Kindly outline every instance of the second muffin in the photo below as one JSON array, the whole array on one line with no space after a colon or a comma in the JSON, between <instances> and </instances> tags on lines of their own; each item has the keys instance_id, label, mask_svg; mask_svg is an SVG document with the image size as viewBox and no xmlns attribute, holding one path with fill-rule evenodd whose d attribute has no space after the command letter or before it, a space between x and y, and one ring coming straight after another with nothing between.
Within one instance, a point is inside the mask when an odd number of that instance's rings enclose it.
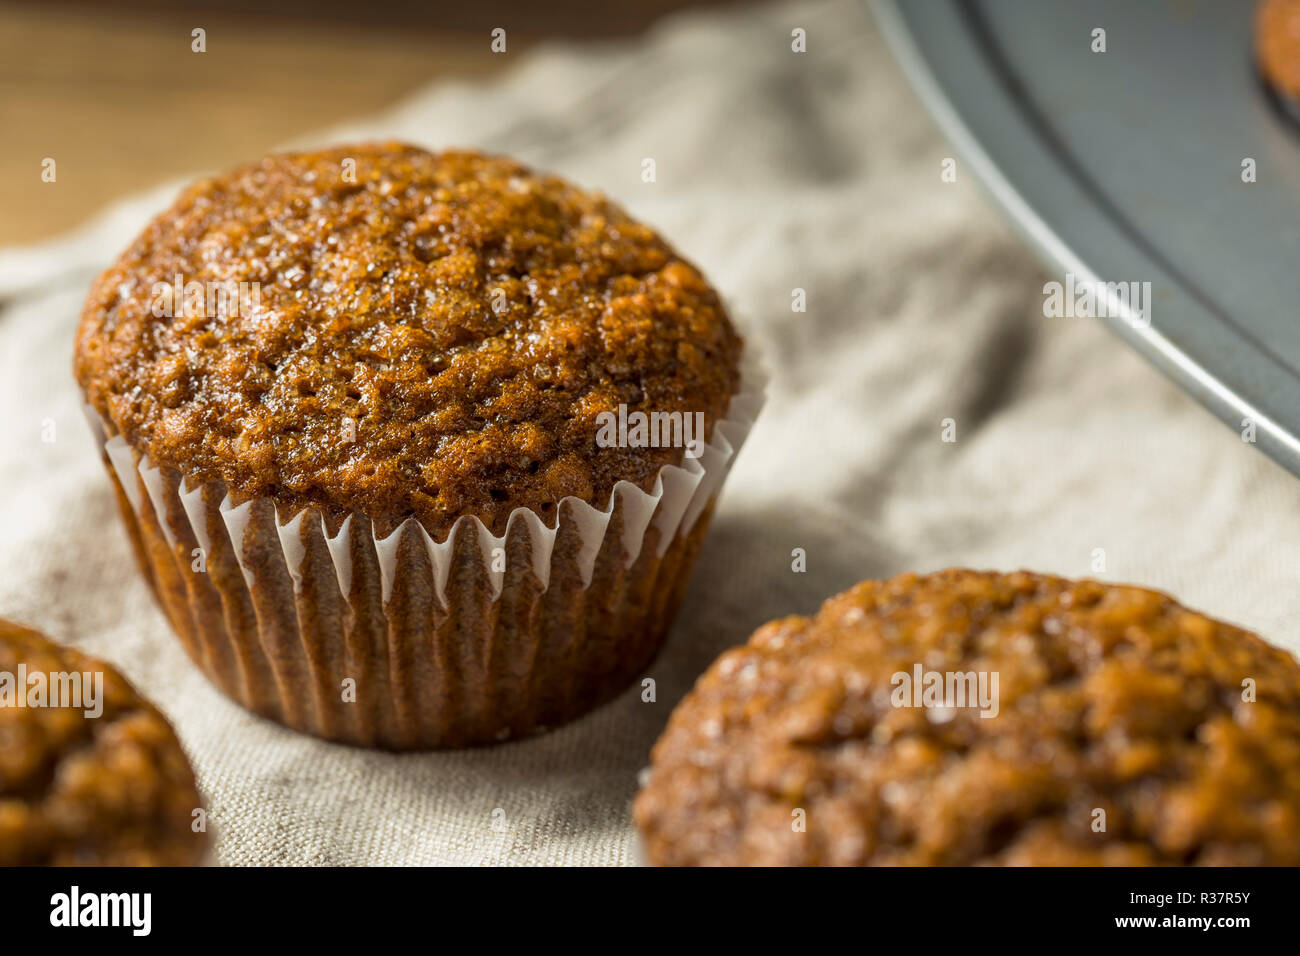
<instances>
[{"instance_id":1,"label":"second muffin","mask_svg":"<svg viewBox=\"0 0 1300 956\"><path fill-rule=\"evenodd\" d=\"M1165 595L1145 589L1032 574L952 570L862 583L831 599L813 616L773 620L715 662L676 709L653 751L653 770L634 807L648 860L659 865L1299 865L1300 861L1300 664L1251 633L1186 609Z\"/></svg>"},{"instance_id":2,"label":"second muffin","mask_svg":"<svg viewBox=\"0 0 1300 956\"><path fill-rule=\"evenodd\" d=\"M94 285L78 333L75 363L141 564L190 656L231 696L265 716L331 739L400 749L461 746L505 739L570 720L616 693L647 665L667 632L722 482L757 408L757 397L740 387L741 342L710 284L654 233L603 199L506 159L385 144L275 156L189 188ZM667 442L634 430L638 413L666 425Z\"/></svg>"}]
</instances>

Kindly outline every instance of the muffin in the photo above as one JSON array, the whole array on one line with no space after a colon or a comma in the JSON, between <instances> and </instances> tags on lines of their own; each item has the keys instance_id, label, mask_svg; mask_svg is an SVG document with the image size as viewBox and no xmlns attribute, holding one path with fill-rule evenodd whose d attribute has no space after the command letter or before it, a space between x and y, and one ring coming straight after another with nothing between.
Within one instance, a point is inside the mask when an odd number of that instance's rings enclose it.
<instances>
[{"instance_id":1,"label":"muffin","mask_svg":"<svg viewBox=\"0 0 1300 956\"><path fill-rule=\"evenodd\" d=\"M206 828L193 829L201 803L191 768L167 720L111 667L11 622L0 620L0 866L81 865L120 866L198 864L208 847Z\"/></svg>"},{"instance_id":2,"label":"muffin","mask_svg":"<svg viewBox=\"0 0 1300 956\"><path fill-rule=\"evenodd\" d=\"M1300 0L1264 0L1256 8L1254 30L1255 62L1262 80L1280 107L1293 119L1300 119Z\"/></svg>"},{"instance_id":3,"label":"muffin","mask_svg":"<svg viewBox=\"0 0 1300 956\"><path fill-rule=\"evenodd\" d=\"M258 714L330 740L395 749L459 747L514 738L571 720L616 694L648 665L671 624L722 482L758 407L758 394L741 381L742 343L713 287L656 234L605 199L505 158L387 143L272 156L188 188L93 286L77 334L74 370L104 443L105 461L144 573L190 656L223 691Z\"/></svg>"},{"instance_id":4,"label":"muffin","mask_svg":"<svg viewBox=\"0 0 1300 956\"><path fill-rule=\"evenodd\" d=\"M652 771L633 808L649 862L663 865L997 865L1300 864L1300 667L1291 656L1241 629L1198 614L1154 591L1025 573L949 572L865 582L831 599L814 616L777 619L717 660L678 707L653 751Z\"/></svg>"}]
</instances>

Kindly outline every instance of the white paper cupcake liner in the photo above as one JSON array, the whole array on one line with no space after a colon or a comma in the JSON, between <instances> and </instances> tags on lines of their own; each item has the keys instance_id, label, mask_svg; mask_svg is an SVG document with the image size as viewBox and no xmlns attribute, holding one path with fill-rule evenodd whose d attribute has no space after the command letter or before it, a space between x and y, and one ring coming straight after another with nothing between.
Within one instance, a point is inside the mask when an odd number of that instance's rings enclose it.
<instances>
[{"instance_id":1,"label":"white paper cupcake liner","mask_svg":"<svg viewBox=\"0 0 1300 956\"><path fill-rule=\"evenodd\" d=\"M603 509L569 496L558 504L553 528L529 508L515 508L498 538L475 516L461 517L440 542L412 517L380 538L365 515L350 513L331 535L321 512L310 506L285 519L271 499L257 498L237 504L219 481L193 487L174 469L155 466L89 411L143 568L188 653L219 687L248 708L297 729L344 742L397 749L464 746L517 737L574 718L621 690L652 658L670 625L719 491L764 402L765 377L747 347L741 387L698 457L661 468L649 491L620 480Z\"/></svg>"}]
</instances>

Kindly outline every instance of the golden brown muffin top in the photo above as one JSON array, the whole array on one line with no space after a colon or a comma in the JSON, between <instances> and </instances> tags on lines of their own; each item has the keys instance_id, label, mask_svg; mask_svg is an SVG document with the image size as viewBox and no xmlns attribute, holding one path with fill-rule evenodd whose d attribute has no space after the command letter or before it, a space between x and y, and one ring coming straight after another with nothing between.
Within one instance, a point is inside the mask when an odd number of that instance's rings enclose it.
<instances>
[{"instance_id":1,"label":"golden brown muffin top","mask_svg":"<svg viewBox=\"0 0 1300 956\"><path fill-rule=\"evenodd\" d=\"M656 234L603 198L504 158L465 152L432 153L396 142L272 156L189 187L92 287L77 337L75 372L91 404L132 446L198 482L225 480L237 499L272 495L291 512L311 503L331 518L356 510L385 527L414 515L439 539L461 514L476 514L498 534L515 506L529 507L549 521L564 495L604 506L618 479L649 488L661 465L682 463L683 449L599 446L600 412L701 412L710 434L738 387L740 342L714 289ZM160 284L192 285L171 309Z\"/></svg>"},{"instance_id":2,"label":"golden brown muffin top","mask_svg":"<svg viewBox=\"0 0 1300 956\"><path fill-rule=\"evenodd\" d=\"M0 619L0 865L186 865L199 863L206 849L207 835L191 831L193 810L202 807L191 768L171 728L159 712L136 693L120 674L103 662L54 643L32 630ZM57 674L60 688L73 688L73 674L79 674L83 696L70 699L62 689L56 699L50 694ZM102 698L92 702L83 692L94 688L97 674L102 674ZM34 696L42 682L47 688L44 698ZM83 706L66 706L71 699Z\"/></svg>"},{"instance_id":3,"label":"golden brown muffin top","mask_svg":"<svg viewBox=\"0 0 1300 956\"><path fill-rule=\"evenodd\" d=\"M717 660L676 710L654 750L652 776L634 806L650 860L659 864L1064 864L1300 864L1300 664L1247 631L1205 617L1154 591L1037 575L954 571L865 582L826 602L815 616L775 620ZM914 675L918 663L924 673L998 673L996 717L980 716L994 708L895 706L916 701L896 674Z\"/></svg>"}]
</instances>

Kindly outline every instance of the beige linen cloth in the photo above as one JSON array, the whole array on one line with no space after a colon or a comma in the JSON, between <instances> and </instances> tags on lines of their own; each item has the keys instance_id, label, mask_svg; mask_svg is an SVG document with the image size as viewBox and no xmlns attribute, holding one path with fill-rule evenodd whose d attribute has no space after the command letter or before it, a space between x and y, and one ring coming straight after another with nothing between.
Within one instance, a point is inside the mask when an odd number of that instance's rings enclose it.
<instances>
[{"instance_id":1,"label":"beige linen cloth","mask_svg":"<svg viewBox=\"0 0 1300 956\"><path fill-rule=\"evenodd\" d=\"M314 143L378 136L507 152L606 193L661 230L722 289L773 373L768 404L739 459L670 641L647 675L657 680L657 702L645 703L635 688L581 721L534 739L468 752L393 755L326 744L256 718L217 693L185 656L136 570L69 371L72 334L88 283L174 195L175 184L121 205L60 244L0 253L0 612L112 661L171 718L198 772L223 864L625 864L633 861L629 805L650 748L674 704L711 660L771 617L812 612L824 598L864 578L958 566L1021 568L1152 585L1294 649L1300 646L1300 483L1221 425L1093 320L1043 318L1044 273L959 164L956 184L940 182L940 161L951 152L904 81L861 2L832 1L684 14L634 42L595 46L553 45L528 54L496 83L432 87L375 121L312 138ZM791 29L807 30L807 53L791 52ZM942 419L956 420L957 442L941 441ZM656 160L656 182L641 182L642 159ZM807 571L792 571L793 549L806 550ZM806 290L807 312L792 311L794 289Z\"/></svg>"}]
</instances>

